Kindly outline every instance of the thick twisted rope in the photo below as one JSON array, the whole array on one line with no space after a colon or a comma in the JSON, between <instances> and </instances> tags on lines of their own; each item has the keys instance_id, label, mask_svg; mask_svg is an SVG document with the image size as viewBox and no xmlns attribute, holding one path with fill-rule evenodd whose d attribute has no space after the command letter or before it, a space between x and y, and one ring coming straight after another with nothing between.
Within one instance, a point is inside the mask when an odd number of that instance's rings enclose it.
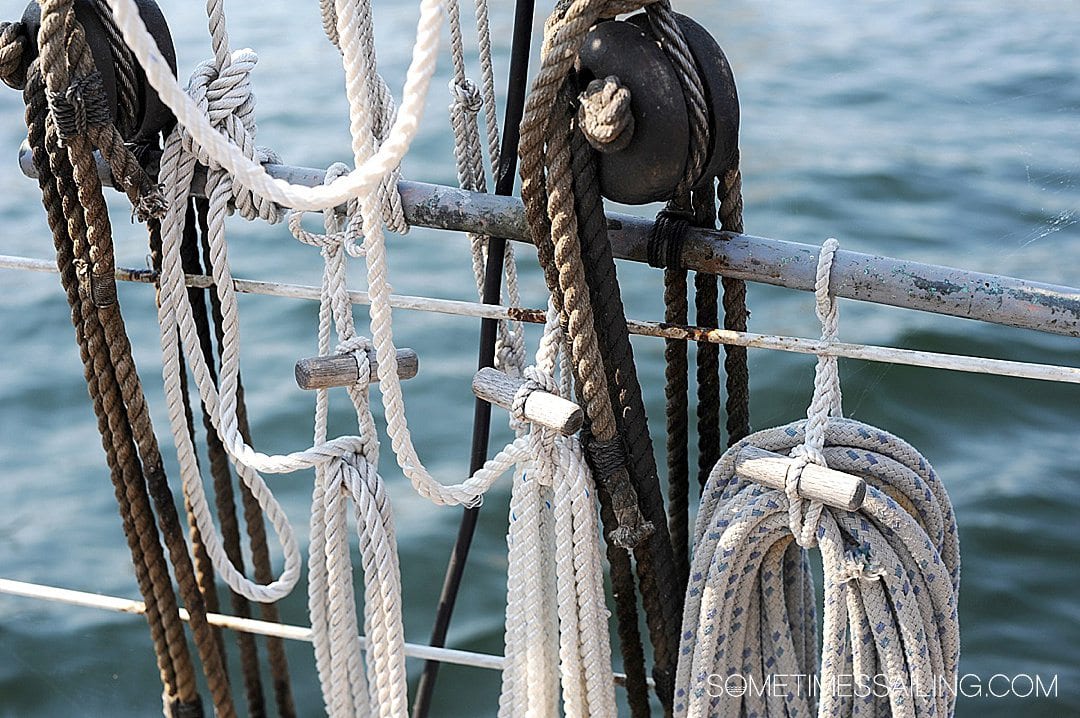
<instances>
[{"instance_id":1,"label":"thick twisted rope","mask_svg":"<svg viewBox=\"0 0 1080 718\"><path fill-rule=\"evenodd\" d=\"M64 149L48 150L50 167L58 187L69 182L75 191L59 189L62 196L77 196L77 205L64 207L75 256L80 263L79 290L90 302L99 324L85 323L88 357L108 357L111 367L100 367L104 376L111 374L119 395L101 405L110 429L102 435L123 441L131 474L127 502L138 501L137 475L145 477L147 492L153 500L184 600L190 611L197 645L205 667L216 710L222 715L234 714L218 643L205 617L206 611L161 464L161 459L115 295L114 279L105 277L113 271L111 232L91 149L98 146L143 217L160 211L160 197L127 149L111 118L111 110L102 103L101 90L81 26L76 22L70 1L43 2L38 55L45 81L37 90L48 100L50 132L55 132L57 145L63 139ZM162 664L167 711L199 711L189 662L185 664L182 629L172 629L177 634L170 643L171 669ZM164 576L156 593L162 593L168 580L167 572L157 569ZM131 449L137 449L142 464L140 468ZM170 679L180 679L180 685L173 689ZM42 146L51 144L47 135ZM66 153L66 163L59 158Z\"/></svg>"},{"instance_id":2,"label":"thick twisted rope","mask_svg":"<svg viewBox=\"0 0 1080 718\"><path fill-rule=\"evenodd\" d=\"M729 447L750 433L749 401L749 374L746 348L728 345L724 347L725 355L727 430ZM720 203L719 217L722 230L738 234L744 232L742 187L738 156L736 160L720 179L717 188L718 199ZM746 305L746 284L743 280L723 277L721 281L723 292L724 329L742 332L747 331L749 312Z\"/></svg>"},{"instance_id":3,"label":"thick twisted rope","mask_svg":"<svg viewBox=\"0 0 1080 718\"><path fill-rule=\"evenodd\" d=\"M195 690L195 676L180 620L174 620L177 602L168 574L168 570L128 426L113 409L122 401L104 342L104 332L89 296L81 291L75 263L85 261L76 256L67 218L77 216L78 201L67 162L46 105L43 80L38 63L34 63L24 81L29 137L48 221L53 234L61 280L66 291L86 379L123 523L124 532L131 552L136 579L147 606L147 617L167 704L195 705L199 702Z\"/></svg>"}]
</instances>

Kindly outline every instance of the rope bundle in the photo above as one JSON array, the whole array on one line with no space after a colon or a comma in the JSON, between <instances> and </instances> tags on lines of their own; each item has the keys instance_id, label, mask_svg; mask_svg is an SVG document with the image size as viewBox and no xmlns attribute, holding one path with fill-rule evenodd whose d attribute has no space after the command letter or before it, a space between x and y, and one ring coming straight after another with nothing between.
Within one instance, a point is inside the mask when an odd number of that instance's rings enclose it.
<instances>
[{"instance_id":1,"label":"rope bundle","mask_svg":"<svg viewBox=\"0 0 1080 718\"><path fill-rule=\"evenodd\" d=\"M887 432L839 416L840 392L835 358L821 358L817 367L814 396L806 420L752 434L728 449L707 481L695 529L696 541L683 619L675 708L676 716L766 714L811 715L816 700L819 716L853 715L866 710L898 716L944 716L952 714L959 653L957 610L959 555L956 521L948 496L928 462L910 445ZM809 461L860 476L867 482L867 495L859 512L845 512L799 498L799 475ZM736 456L747 445L795 457L785 491L769 490L735 475ZM824 341L836 340L837 306L829 294L829 271L837 244L830 239L823 248L816 287ZM824 646L818 671L815 601L806 548L820 547L825 579ZM791 690L775 690L769 686L773 676L804 679Z\"/></svg>"},{"instance_id":2,"label":"rope bundle","mask_svg":"<svg viewBox=\"0 0 1080 718\"><path fill-rule=\"evenodd\" d=\"M509 561L505 642L507 659L499 705L500 718L534 715L551 716L559 714L558 690L561 685L563 713L574 718L616 716L601 556L594 484L578 441L533 424L528 435L532 460L513 483L508 537ZM557 313L549 310L548 323L536 357L536 366L526 368L526 375L552 393L560 394L560 387L553 377L564 340ZM563 392L569 391L569 374L563 374Z\"/></svg>"}]
</instances>

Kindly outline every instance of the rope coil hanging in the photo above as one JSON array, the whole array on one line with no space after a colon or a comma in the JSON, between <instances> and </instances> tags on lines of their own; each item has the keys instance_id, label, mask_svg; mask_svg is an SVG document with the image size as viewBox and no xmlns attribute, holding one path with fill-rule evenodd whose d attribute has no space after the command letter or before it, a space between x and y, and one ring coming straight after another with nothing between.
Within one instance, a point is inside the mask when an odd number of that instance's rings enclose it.
<instances>
[{"instance_id":1,"label":"rope coil hanging","mask_svg":"<svg viewBox=\"0 0 1080 718\"><path fill-rule=\"evenodd\" d=\"M683 622L675 707L676 716L734 715L740 713L809 715L816 709L818 716L855 715L868 710L900 716L951 716L956 695L939 689L957 678L959 646L957 615L959 552L955 518L948 496L929 463L911 445L879 429L840 417L840 393L836 358L822 357L817 364L814 395L806 420L752 434L728 449L708 480L695 529L696 541ZM808 461L859 476L866 481L866 496L858 512L841 511L800 497L799 475ZM785 490L766 489L736 473L737 453L747 445L792 456ZM829 239L821 251L816 292L824 340L836 340L836 302L829 294L829 272L837 243ZM806 548L817 546L821 550L825 580L824 644L819 664L815 602ZM771 675L807 676L800 690L783 692L762 690ZM745 690L725 690L730 676L739 677ZM842 690L848 678L866 694ZM820 667L819 690L809 691L809 681L816 678ZM884 694L874 688L880 675L888 687Z\"/></svg>"}]
</instances>

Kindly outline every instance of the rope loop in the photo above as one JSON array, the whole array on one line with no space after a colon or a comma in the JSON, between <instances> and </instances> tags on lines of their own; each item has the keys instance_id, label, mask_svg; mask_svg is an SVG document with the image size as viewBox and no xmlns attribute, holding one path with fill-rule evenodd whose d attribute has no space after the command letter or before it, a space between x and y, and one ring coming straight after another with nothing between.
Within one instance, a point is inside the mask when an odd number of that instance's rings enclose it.
<instances>
[{"instance_id":1,"label":"rope loop","mask_svg":"<svg viewBox=\"0 0 1080 718\"><path fill-rule=\"evenodd\" d=\"M788 470L785 488L789 503L789 526L799 545L807 549L816 545L822 511L822 502L803 500L799 493L799 483L803 470L808 463L828 466L824 455L825 437L829 417L840 417L842 397L839 380L838 359L834 356L820 356L816 365L813 397L808 409L804 441L789 453L796 461ZM823 243L818 262L815 284L816 313L822 325L821 341L830 342L837 340L839 315L837 304L829 289L833 262L840 243L835 238L829 238Z\"/></svg>"},{"instance_id":2,"label":"rope loop","mask_svg":"<svg viewBox=\"0 0 1080 718\"><path fill-rule=\"evenodd\" d=\"M590 82L586 89L579 95L578 122L583 134L592 147L602 153L610 153L624 149L631 142L635 126L634 116L631 110L631 94L629 89L622 85L616 76L609 76L603 79L596 79Z\"/></svg>"},{"instance_id":3,"label":"rope loop","mask_svg":"<svg viewBox=\"0 0 1080 718\"><path fill-rule=\"evenodd\" d=\"M24 89L26 81L29 64L31 41L26 26L20 21L0 23L0 79L11 88L18 90Z\"/></svg>"}]
</instances>

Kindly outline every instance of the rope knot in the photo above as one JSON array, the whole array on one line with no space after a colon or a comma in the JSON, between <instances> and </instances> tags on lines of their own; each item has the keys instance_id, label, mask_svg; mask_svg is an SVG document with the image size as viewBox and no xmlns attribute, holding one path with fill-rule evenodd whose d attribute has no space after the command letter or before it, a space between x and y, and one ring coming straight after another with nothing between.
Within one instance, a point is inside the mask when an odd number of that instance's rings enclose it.
<instances>
[{"instance_id":1,"label":"rope knot","mask_svg":"<svg viewBox=\"0 0 1080 718\"><path fill-rule=\"evenodd\" d=\"M11 88L18 90L24 89L31 55L31 42L26 26L21 22L5 22L0 25L0 79Z\"/></svg>"},{"instance_id":2,"label":"rope knot","mask_svg":"<svg viewBox=\"0 0 1080 718\"><path fill-rule=\"evenodd\" d=\"M352 355L356 360L358 369L356 383L368 385L371 374L371 357L372 343L367 337L357 336L343 341L336 346L335 353L342 355Z\"/></svg>"},{"instance_id":3,"label":"rope knot","mask_svg":"<svg viewBox=\"0 0 1080 718\"><path fill-rule=\"evenodd\" d=\"M631 142L635 125L634 117L631 110L631 94L628 88L624 87L614 75L605 78L593 80L579 96L578 122L585 137L591 146L602 153L612 153L623 149Z\"/></svg>"},{"instance_id":4,"label":"rope knot","mask_svg":"<svg viewBox=\"0 0 1080 718\"><path fill-rule=\"evenodd\" d=\"M97 70L86 75L73 79L63 92L47 92L47 101L61 139L69 139L86 133L89 128L107 125L112 121L112 115L101 75Z\"/></svg>"},{"instance_id":5,"label":"rope knot","mask_svg":"<svg viewBox=\"0 0 1080 718\"><path fill-rule=\"evenodd\" d=\"M265 148L256 146L255 98L249 76L258 62L258 55L248 48L231 52L220 66L213 60L204 61L197 66L189 82L188 93L218 131L232 140L248 159L262 163L277 160L276 154ZM235 209L244 218L250 220L258 218L273 224L281 221L285 213L281 207L266 198L252 192L250 188L233 181L232 190ZM206 150L197 144L187 129L180 125L177 130L181 132L184 149L194 155L200 163L217 173L224 173L223 169Z\"/></svg>"},{"instance_id":6,"label":"rope knot","mask_svg":"<svg viewBox=\"0 0 1080 718\"><path fill-rule=\"evenodd\" d=\"M471 114L477 114L482 108L483 102L481 92L479 88L472 80L465 78L459 82L451 80L449 84L449 90L456 106Z\"/></svg>"}]
</instances>

